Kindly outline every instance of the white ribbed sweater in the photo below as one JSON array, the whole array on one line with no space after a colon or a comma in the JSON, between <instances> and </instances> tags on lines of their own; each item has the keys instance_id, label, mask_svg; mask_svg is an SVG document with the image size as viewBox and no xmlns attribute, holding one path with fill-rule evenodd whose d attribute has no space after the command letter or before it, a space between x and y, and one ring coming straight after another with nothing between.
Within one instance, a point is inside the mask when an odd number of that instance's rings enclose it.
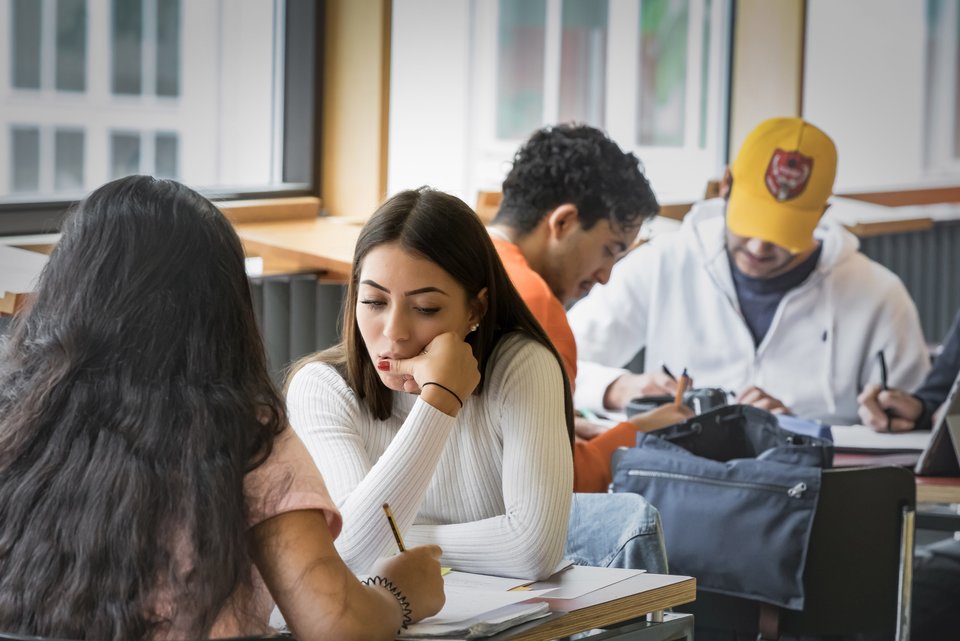
<instances>
[{"instance_id":1,"label":"white ribbed sweater","mask_svg":"<svg viewBox=\"0 0 960 641\"><path fill-rule=\"evenodd\" d=\"M308 364L295 375L287 391L290 421L311 454L343 516L344 527L335 545L353 572L366 573L377 558L397 551L381 506L388 501L408 545L435 543L443 548L443 564L464 571L530 578L547 577L563 556L570 507L573 478L571 449L565 427L562 377L557 360L545 347L518 333L502 339L488 365L482 394L469 396L456 419L448 416L413 394L395 393L393 414L385 421L377 421L333 367L319 363Z\"/></svg>"}]
</instances>

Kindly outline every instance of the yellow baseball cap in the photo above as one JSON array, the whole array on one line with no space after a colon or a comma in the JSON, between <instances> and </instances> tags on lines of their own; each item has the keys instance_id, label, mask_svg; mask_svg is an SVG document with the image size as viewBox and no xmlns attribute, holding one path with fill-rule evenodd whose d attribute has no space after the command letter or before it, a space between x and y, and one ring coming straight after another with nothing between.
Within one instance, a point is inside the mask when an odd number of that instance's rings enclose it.
<instances>
[{"instance_id":1,"label":"yellow baseball cap","mask_svg":"<svg viewBox=\"0 0 960 641\"><path fill-rule=\"evenodd\" d=\"M761 123L745 139L731 167L733 182L726 208L726 224L732 233L749 238L758 238L782 247L793 253L802 253L814 245L813 233L831 195L836 172L837 154L833 141L822 130L799 118L772 118Z\"/></svg>"}]
</instances>

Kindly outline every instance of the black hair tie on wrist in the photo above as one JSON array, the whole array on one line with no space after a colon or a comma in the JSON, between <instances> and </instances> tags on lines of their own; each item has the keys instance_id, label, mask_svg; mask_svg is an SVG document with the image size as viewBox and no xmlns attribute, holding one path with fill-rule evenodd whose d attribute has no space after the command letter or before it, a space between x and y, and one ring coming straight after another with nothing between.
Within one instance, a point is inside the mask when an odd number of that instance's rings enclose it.
<instances>
[{"instance_id":1,"label":"black hair tie on wrist","mask_svg":"<svg viewBox=\"0 0 960 641\"><path fill-rule=\"evenodd\" d=\"M388 591L396 598L402 609L403 620L400 628L398 634L409 626L412 621L412 610L408 600L396 586L387 578L380 576L372 576L363 581L364 584L369 586L374 585L383 587Z\"/></svg>"},{"instance_id":2,"label":"black hair tie on wrist","mask_svg":"<svg viewBox=\"0 0 960 641\"><path fill-rule=\"evenodd\" d=\"M463 402L459 396L455 392L449 388L437 382L429 381L422 384L421 389L429 385L434 385L446 391L452 395L456 399L459 404L460 408L463 408Z\"/></svg>"}]
</instances>

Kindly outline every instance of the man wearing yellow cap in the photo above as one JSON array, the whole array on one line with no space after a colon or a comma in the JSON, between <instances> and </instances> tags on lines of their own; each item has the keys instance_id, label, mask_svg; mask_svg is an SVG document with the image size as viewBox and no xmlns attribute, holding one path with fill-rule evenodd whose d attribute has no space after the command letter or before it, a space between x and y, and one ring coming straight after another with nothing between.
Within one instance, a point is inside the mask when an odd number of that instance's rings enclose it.
<instances>
[{"instance_id":1,"label":"man wearing yellow cap","mask_svg":"<svg viewBox=\"0 0 960 641\"><path fill-rule=\"evenodd\" d=\"M916 308L898 277L860 253L858 239L824 214L836 174L837 152L832 140L820 129L798 118L773 118L762 123L749 134L724 178L723 197L699 203L687 214L679 231L658 237L619 261L606 284L597 287L568 313L579 350L576 406L616 409L642 393L652 373L664 366L676 372L686 368L699 387L722 387L737 393L738 402L833 423L857 423L858 393L877 377L877 352L885 352L889 386L912 389L920 383L929 366ZM646 374L630 374L621 367L644 347Z\"/></svg>"}]
</instances>

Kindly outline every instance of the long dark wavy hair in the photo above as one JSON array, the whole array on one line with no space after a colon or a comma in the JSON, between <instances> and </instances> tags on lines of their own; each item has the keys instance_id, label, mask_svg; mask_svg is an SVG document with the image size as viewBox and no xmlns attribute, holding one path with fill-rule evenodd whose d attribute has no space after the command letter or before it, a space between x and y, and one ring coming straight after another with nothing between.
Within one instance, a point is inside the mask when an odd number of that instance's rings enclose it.
<instances>
[{"instance_id":1,"label":"long dark wavy hair","mask_svg":"<svg viewBox=\"0 0 960 641\"><path fill-rule=\"evenodd\" d=\"M243 478L269 455L274 437L287 425L282 399L270 380L253 310L240 242L228 221L206 198L175 182L135 175L111 182L93 192L72 212L40 278L34 300L15 322L0 355L0 631L96 641L126 641L155 638L175 631L203 639L232 595L251 589Z\"/></svg>"},{"instance_id":2,"label":"long dark wavy hair","mask_svg":"<svg viewBox=\"0 0 960 641\"><path fill-rule=\"evenodd\" d=\"M304 359L294 366L291 376L307 363L317 361L335 366L377 419L384 420L391 415L393 393L380 380L361 336L356 316L360 275L365 257L373 249L383 244L397 243L406 251L434 262L463 286L470 301L483 290L487 289L488 307L476 330L466 337L478 362L481 379L476 391L482 390L487 363L498 342L509 332L522 332L549 349L558 360L564 380L566 426L569 438L573 439L573 412L570 388L559 354L510 281L488 234L481 221L469 206L454 196L427 188L401 192L387 200L370 218L360 233L355 249L342 320L343 340L339 345Z\"/></svg>"}]
</instances>

